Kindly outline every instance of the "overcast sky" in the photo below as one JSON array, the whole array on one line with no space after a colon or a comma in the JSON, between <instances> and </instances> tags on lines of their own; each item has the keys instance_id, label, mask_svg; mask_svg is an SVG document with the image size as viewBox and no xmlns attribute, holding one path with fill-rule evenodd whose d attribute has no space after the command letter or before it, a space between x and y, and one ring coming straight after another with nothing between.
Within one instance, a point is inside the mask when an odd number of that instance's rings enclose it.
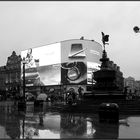
<instances>
[{"instance_id":1,"label":"overcast sky","mask_svg":"<svg viewBox=\"0 0 140 140\"><path fill-rule=\"evenodd\" d=\"M126 2L102 1L96 2L98 1L76 1L78 2L64 1L29 1L31 2L23 1L5 1L7 2L1 1L0 4L0 66L6 65L7 57L11 55L13 50L19 55L21 51L29 48L36 47L57 42L70 39L79 39L82 35L86 39L91 39L96 41L102 44L101 39L101 34L102 30L105 34L110 34L109 43L106 47L110 60L113 60L116 64L120 66L120 69L123 73L124 77L133 76L136 80L140 80L140 34L133 33L133 28L135 25L140 26L140 1L134 1L136 2L130 1Z\"/></svg>"}]
</instances>

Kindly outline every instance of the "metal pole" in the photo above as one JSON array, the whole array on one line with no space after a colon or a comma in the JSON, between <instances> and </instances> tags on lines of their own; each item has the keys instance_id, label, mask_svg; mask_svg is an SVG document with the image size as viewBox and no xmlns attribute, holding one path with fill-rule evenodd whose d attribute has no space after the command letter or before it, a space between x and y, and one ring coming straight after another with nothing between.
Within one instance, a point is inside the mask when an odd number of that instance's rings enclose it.
<instances>
[{"instance_id":1,"label":"metal pole","mask_svg":"<svg viewBox=\"0 0 140 140\"><path fill-rule=\"evenodd\" d=\"M25 63L23 61L23 92L24 102L25 104Z\"/></svg>"},{"instance_id":2,"label":"metal pole","mask_svg":"<svg viewBox=\"0 0 140 140\"><path fill-rule=\"evenodd\" d=\"M22 135L23 140L24 138L25 129L24 131L25 127L24 129L25 126L25 115L23 118L22 131L23 134Z\"/></svg>"},{"instance_id":3,"label":"metal pole","mask_svg":"<svg viewBox=\"0 0 140 140\"><path fill-rule=\"evenodd\" d=\"M93 89L93 70L92 72L92 91Z\"/></svg>"},{"instance_id":4,"label":"metal pole","mask_svg":"<svg viewBox=\"0 0 140 140\"><path fill-rule=\"evenodd\" d=\"M25 112L26 114L26 107L25 94L25 86L26 88L25 83L25 62L23 62L23 90L24 104L24 114ZM24 140L25 127L25 113L24 115L23 118L23 138Z\"/></svg>"}]
</instances>

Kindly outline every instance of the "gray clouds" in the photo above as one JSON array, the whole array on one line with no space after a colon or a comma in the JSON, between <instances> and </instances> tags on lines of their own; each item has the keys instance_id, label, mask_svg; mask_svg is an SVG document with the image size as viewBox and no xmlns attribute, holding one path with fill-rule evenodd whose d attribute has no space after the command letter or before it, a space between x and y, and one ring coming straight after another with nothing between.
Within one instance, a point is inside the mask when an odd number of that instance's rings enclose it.
<instances>
[{"instance_id":1,"label":"gray clouds","mask_svg":"<svg viewBox=\"0 0 140 140\"><path fill-rule=\"evenodd\" d=\"M114 1L106 2L89 2L83 1L71 2L69 1L65 2L45 1L39 2L33 1L27 2L23 1L15 2L17 1L10 2L6 2L2 1L0 4L0 53L1 51L0 60L0 65L5 65L7 57L15 50L19 55L21 50L24 50L31 47L35 47L57 42L68 39L79 38L83 36L88 39L93 39L101 44L101 30L105 33L110 35L109 47L108 45L107 48L109 58L119 65L121 70L124 74L124 76L133 76L137 79L140 79L139 73L140 69L139 62L138 58L140 49L140 34L135 34L132 29L136 25L140 26L140 19L137 17L140 17L140 2L120 2L112 2Z\"/></svg>"}]
</instances>

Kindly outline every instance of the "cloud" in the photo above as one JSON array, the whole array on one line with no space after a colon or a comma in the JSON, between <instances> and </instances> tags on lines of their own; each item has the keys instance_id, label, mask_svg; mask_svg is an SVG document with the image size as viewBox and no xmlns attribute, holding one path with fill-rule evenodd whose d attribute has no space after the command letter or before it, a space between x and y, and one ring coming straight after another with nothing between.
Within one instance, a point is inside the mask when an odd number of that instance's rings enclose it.
<instances>
[{"instance_id":1,"label":"cloud","mask_svg":"<svg viewBox=\"0 0 140 140\"><path fill-rule=\"evenodd\" d=\"M22 50L27 49L31 47L35 47L69 39L79 38L83 36L88 39L93 39L101 44L101 32L102 30L105 34L109 34L110 36L109 46L106 47L108 52L108 56L118 64L124 72L126 76L128 76L135 71L136 75L140 79L139 73L135 68L140 69L137 67L138 61L134 56L138 56L140 39L139 35L135 35L132 29L136 25L140 25L140 12L139 5L140 7L140 2L115 2L108 2L110 1L102 2L93 1L88 2L84 1L70 2L52 2L48 1L38 2L20 2L0 2L0 16L1 20L0 25L0 44L1 48L0 65L5 65L6 63L7 57L11 55L12 51L15 50L18 54ZM133 68L130 69L131 65ZM129 60L129 62L126 61Z\"/></svg>"}]
</instances>

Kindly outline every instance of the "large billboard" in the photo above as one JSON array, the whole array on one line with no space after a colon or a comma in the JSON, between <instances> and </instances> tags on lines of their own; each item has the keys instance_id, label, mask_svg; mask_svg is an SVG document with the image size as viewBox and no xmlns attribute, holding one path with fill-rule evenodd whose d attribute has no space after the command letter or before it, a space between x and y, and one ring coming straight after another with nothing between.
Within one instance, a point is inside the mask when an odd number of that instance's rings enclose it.
<instances>
[{"instance_id":1,"label":"large billboard","mask_svg":"<svg viewBox=\"0 0 140 140\"><path fill-rule=\"evenodd\" d=\"M87 84L87 64L84 62L69 62L65 63L60 64L62 65L61 68L61 76L62 84Z\"/></svg>"},{"instance_id":2,"label":"large billboard","mask_svg":"<svg viewBox=\"0 0 140 140\"><path fill-rule=\"evenodd\" d=\"M100 63L99 59L101 58L102 52L102 46L98 43L94 41L88 40L72 39L74 40L70 40L62 41L61 44L61 62L62 66L61 73L61 79L63 84L90 84L95 83L94 78L93 72L94 72L100 69ZM93 80L94 82L91 81Z\"/></svg>"},{"instance_id":3,"label":"large billboard","mask_svg":"<svg viewBox=\"0 0 140 140\"><path fill-rule=\"evenodd\" d=\"M60 44L61 43L57 43L53 44L45 46L35 48L31 48L27 50L21 52L21 55L22 59L25 58L25 63L26 61L25 68L25 80L26 86L34 86L47 85L51 85L60 84L61 78L61 69L59 65L55 65L61 63ZM21 73L23 73L23 67L21 67ZM22 74L21 76L22 79Z\"/></svg>"},{"instance_id":4,"label":"large billboard","mask_svg":"<svg viewBox=\"0 0 140 140\"><path fill-rule=\"evenodd\" d=\"M26 86L34 86L53 85L57 85L61 84L65 85L74 84L91 84L92 78L92 72L93 72L99 69L100 65L100 61L98 60L101 58L102 50L102 46L98 43L90 40L86 40L74 39L76 40L71 40L63 41L59 43L52 44L40 47L35 48L31 48L27 50L21 52L21 56L23 60L24 57L26 62L25 67L25 74Z\"/></svg>"},{"instance_id":5,"label":"large billboard","mask_svg":"<svg viewBox=\"0 0 140 140\"><path fill-rule=\"evenodd\" d=\"M87 84L95 84L96 80L95 82L93 73L94 72L100 69L100 64L99 63L91 62L87 62Z\"/></svg>"}]
</instances>

